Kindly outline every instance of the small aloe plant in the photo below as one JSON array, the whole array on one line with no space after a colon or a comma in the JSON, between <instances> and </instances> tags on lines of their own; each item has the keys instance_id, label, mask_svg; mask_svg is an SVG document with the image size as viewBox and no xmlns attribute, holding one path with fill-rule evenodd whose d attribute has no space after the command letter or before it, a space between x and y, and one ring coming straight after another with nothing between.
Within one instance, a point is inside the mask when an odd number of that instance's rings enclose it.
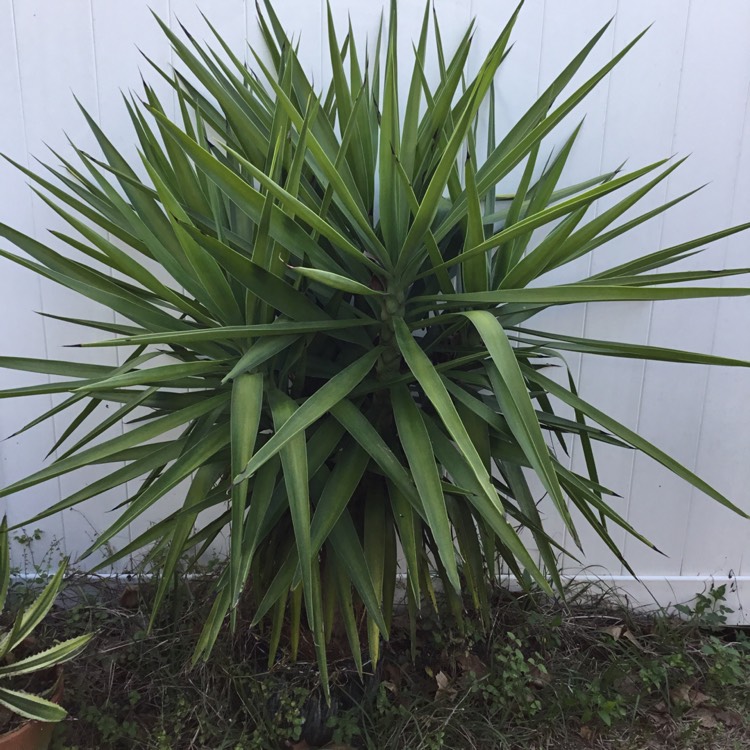
<instances>
[{"instance_id":1,"label":"small aloe plant","mask_svg":"<svg viewBox=\"0 0 750 750\"><path fill-rule=\"evenodd\" d=\"M11 627L0 635L0 704L14 713L28 719L54 723L66 717L66 711L61 706L37 694L16 688L18 684L31 675L49 669L70 660L80 654L94 635L86 634L66 640L47 649L18 659L15 655L16 649L28 639L50 610L61 588L68 562L66 558L43 590L30 606L17 612ZM10 565L7 521L4 517L0 529L0 610L4 610L10 582Z\"/></svg>"}]
</instances>

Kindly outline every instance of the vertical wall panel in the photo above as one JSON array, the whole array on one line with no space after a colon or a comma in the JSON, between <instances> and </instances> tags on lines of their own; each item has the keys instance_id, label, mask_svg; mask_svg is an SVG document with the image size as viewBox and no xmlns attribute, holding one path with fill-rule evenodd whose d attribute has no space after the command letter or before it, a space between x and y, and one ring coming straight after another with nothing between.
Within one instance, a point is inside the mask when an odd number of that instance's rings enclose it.
<instances>
[{"instance_id":1,"label":"vertical wall panel","mask_svg":"<svg viewBox=\"0 0 750 750\"><path fill-rule=\"evenodd\" d=\"M546 6L540 60L540 93L544 91L597 32L611 20L617 8L617 0L577 0L573 3L548 2ZM552 148L558 149L585 117L559 186L573 184L605 172L603 157L604 135L610 92L610 81L605 77L574 112L567 116L546 140L539 160L545 160ZM558 99L558 106L610 60L614 52L615 22L610 24L580 69ZM582 304L544 312L534 319L534 325L543 330L559 331L564 330L580 335L584 324L587 309ZM565 283L588 275L591 259L585 256L554 271L547 276L556 283ZM550 529L565 547L573 553L575 545L549 500L545 498L542 507L549 520ZM565 359L577 379L581 359L576 355L569 355ZM569 464L569 459L557 448L562 463ZM574 416L563 407L559 412L568 417ZM578 23L570 27L570 17L578 18ZM580 521L575 511L570 511L575 522ZM561 369L557 375L564 379L565 375ZM559 33L564 26L566 34ZM590 220L594 216L590 214L585 219Z\"/></svg>"},{"instance_id":2,"label":"vertical wall panel","mask_svg":"<svg viewBox=\"0 0 750 750\"><path fill-rule=\"evenodd\" d=\"M43 320L36 312L42 308L41 284L39 280L18 266L5 262L0 273L0 298L3 309L0 318L0 351L7 356L45 357L47 353ZM50 397L38 397L4 401L0 411L0 437L4 439L0 449L0 480L4 485L17 481L38 468L40 458L39 446L51 446L54 441L52 422L47 422L18 437L8 437L52 405ZM17 42L12 0L4 0L0 7L4 23L0 23L0 87L6 107L0 122L0 141L4 153L26 167L29 161L23 102L18 65ZM26 177L5 162L0 170L0 193L2 197L3 221L12 221L17 228L28 234L34 234L34 224L31 193L26 187ZM32 488L2 503L11 524L20 522L45 506L46 498ZM46 376L26 376L12 370L0 370L0 385L3 389L46 382ZM37 525L49 537L62 534L61 520L57 518ZM55 497L60 493L55 485L51 491ZM13 563L21 565L23 561L17 558Z\"/></svg>"},{"instance_id":3,"label":"vertical wall panel","mask_svg":"<svg viewBox=\"0 0 750 750\"><path fill-rule=\"evenodd\" d=\"M653 21L653 26L612 73L609 86L610 94L605 127L602 165L605 171L626 162L625 169L636 169L672 155L674 148L674 131L689 4L655 4L644 1L622 3L615 20L615 49L621 49L644 30L646 23ZM638 418L644 367L643 362L603 357L582 358L579 387L586 399L596 405L606 405L609 414L631 428L635 427ZM592 304L588 306L584 328L586 337L638 343L646 340L651 313L651 303L632 303ZM659 245L664 215L651 220L596 251L592 257L591 271L597 273L627 261L639 253L656 250ZM630 500L630 481L635 454L597 442L595 446L601 477L606 485L623 496L613 501L619 513L626 516ZM589 559L594 560L600 572L620 570L620 563L595 535L587 532L584 536ZM665 203L669 179L661 183L621 220L625 221ZM602 210L614 205L622 197L617 193L600 201ZM575 446L575 465L583 469L583 456ZM624 542L625 533L613 528L613 536L620 543Z\"/></svg>"},{"instance_id":4,"label":"vertical wall panel","mask_svg":"<svg viewBox=\"0 0 750 750\"><path fill-rule=\"evenodd\" d=\"M545 26L545 3L541 0L527 5L517 19L513 36L513 46L500 69L495 83L496 105L496 136L498 143L537 99L540 83L540 60L542 53L542 42ZM515 7L514 3L498 3L493 0L472 0L471 13L477 20L472 61L475 67L479 65L508 20ZM523 162L498 185L498 193L511 192L517 183L524 166ZM480 141L484 144L484 134Z\"/></svg>"},{"instance_id":5,"label":"vertical wall panel","mask_svg":"<svg viewBox=\"0 0 750 750\"><path fill-rule=\"evenodd\" d=\"M543 159L572 130L582 113L588 114L562 183L569 184L626 162L629 170L673 153L693 156L638 207L642 212L705 182L712 183L697 196L588 258L557 271L552 278L564 281L750 217L749 49L750 7L743 1L671 0L656 4L643 0L529 0L518 19L514 47L497 80L497 133L502 136L589 38L616 11L616 18L567 92L573 90L646 25L656 23L626 59L546 141ZM139 89L141 70L174 112L174 96L139 54L137 47L166 68L174 59L148 8L177 28L180 19L199 40L211 37L199 13L203 10L242 59L251 59L243 42L260 43L253 0L139 0L116 4L102 0L70 0L62 5L36 0L0 0L0 93L8 106L0 124L0 149L25 164L35 155L47 157L43 142L71 155L63 130L88 151L95 149L70 92L75 93L120 149L135 160L136 148L119 90ZM750 379L747 371L569 357L583 396L669 451L747 509ZM617 506L670 556L663 558L630 541L625 548L638 573L684 581L676 589L689 592L693 576L750 574L750 560L742 557L749 529L647 458L597 446L603 482L624 495ZM673 346L750 358L749 302L731 299L682 303L572 306L541 317L534 325L599 338ZM0 345L1 353L43 357L72 356L60 346L95 335L38 317L33 309L94 318L112 314L4 262L0 275ZM436 5L446 46L451 53L473 15L477 19L470 65L475 69L516 4L505 0L440 0ZM329 72L324 0L305 3L277 0L273 6L292 37L299 38L303 62L318 85L328 85ZM63 222L23 188L24 179L8 167L0 167L0 219L59 247L45 228L63 229ZM0 481L6 485L36 468L68 419L63 416L0 445ZM113 494L43 523L46 542L57 535L74 554L108 521L108 510L123 497ZM339 40L343 40L350 19L358 40L369 36L372 50L382 2L331 0ZM7 500L11 521L40 509L98 475L94 469ZM5 437L55 401L44 397L22 401L0 400L0 437ZM704 257L683 267L747 265L747 238L741 235L718 244ZM399 55L406 60L422 19L422 3L401 2ZM623 573L619 565L589 533L584 535L588 564L600 572ZM1 387L44 382L44 378L0 370ZM84 350L72 354L87 360L117 362L116 353ZM400 87L405 100L411 68L404 65ZM499 187L510 191L518 177L518 168ZM581 451L573 450L572 466L581 466ZM436 73L433 49L427 75ZM554 534L567 541L559 525ZM602 201L601 211L617 198Z\"/></svg>"},{"instance_id":6,"label":"vertical wall panel","mask_svg":"<svg viewBox=\"0 0 750 750\"><path fill-rule=\"evenodd\" d=\"M169 69L170 57L169 48L153 14L169 21L169 0L159 0L150 4L121 5L109 3L104 0L91 0L93 47L95 59L95 77L99 125L138 174L146 175L138 151L138 145L128 124L129 120L124 98L144 99L141 76L147 79L170 114L173 112L171 87L156 74L148 60L164 69ZM124 491L116 490L88 502L80 509L93 534L106 529L116 516L111 511L122 499L124 493L131 497L137 489L137 483L129 483ZM144 517L131 528L117 535L112 541L110 547L116 549L131 540L131 533L137 533L154 518ZM117 364L122 363L132 350L117 350ZM117 322L128 324L127 320L116 315ZM114 427L103 438L117 434ZM118 427L121 433L130 428L122 424ZM110 236L109 240L119 244L118 240Z\"/></svg>"},{"instance_id":7,"label":"vertical wall panel","mask_svg":"<svg viewBox=\"0 0 750 750\"><path fill-rule=\"evenodd\" d=\"M80 133L83 118L72 95L74 88L81 104L96 118L98 114L90 7L88 0L72 0L62 13L49 13L49 4L39 0L13 3L22 99L28 150L33 155L59 165L59 159L46 148L54 149L62 158L71 158L72 151L64 133ZM76 295L48 281L42 281L42 311L77 317L87 317L92 311L91 305ZM47 319L44 323L48 357L57 358L66 355L63 345L90 339L91 334L83 329L76 330L58 321ZM62 525L62 543L67 552L74 554L85 546L89 528L78 510L65 511L58 520ZM48 504L48 493L58 491L63 497L100 474L98 469L87 469L76 475L47 483L35 492L40 509ZM48 240L57 250L63 245L46 233L52 229L67 231L66 223L39 199L33 198L33 213L36 235ZM56 439L68 423L66 416L52 418ZM76 140L80 148L91 149L94 139L87 134ZM79 360L92 361L97 357L84 349L71 355ZM51 445L36 445L39 463ZM69 517L72 529L80 529L80 534L68 534L64 524ZM42 544L49 544L51 540L48 536ZM58 403L61 398L55 397L52 402Z\"/></svg>"},{"instance_id":8,"label":"vertical wall panel","mask_svg":"<svg viewBox=\"0 0 750 750\"><path fill-rule=\"evenodd\" d=\"M154 89L161 100L168 102L171 97L171 87L156 74L148 61L168 70L171 60L169 48L153 14L168 22L170 17L170 0L157 0L147 3L114 4L106 0L91 0L95 73L100 126L111 138L113 142L140 172L142 172L136 152L137 145L128 124L128 119L123 96L143 98L141 79L142 75Z\"/></svg>"},{"instance_id":9,"label":"vertical wall panel","mask_svg":"<svg viewBox=\"0 0 750 750\"><path fill-rule=\"evenodd\" d=\"M665 247L728 225L732 219L732 196L736 183L750 71L750 47L729 43L733 28L750 28L750 6L743 4L718 5L695 1L691 6L675 132L674 151L692 155L669 186L669 198L688 188L711 181L699 196L674 208L665 218L661 242ZM686 465L695 468L708 375L708 369L650 362L646 368L639 423L640 432ZM689 517L691 488L655 463L638 455L631 490L631 521L652 536L669 558L643 557L643 564L666 574L680 574L683 543ZM716 300L655 303L648 342L699 351L711 351L718 307ZM714 244L702 257L693 257L682 264L684 268L717 267L723 262L727 241ZM728 529L736 521L729 514L723 514ZM735 356L749 356L737 347ZM709 55L706 48L707 40L713 40ZM626 542L626 552L636 546ZM738 503L746 503L748 498L737 498ZM732 409L730 401L723 408Z\"/></svg>"},{"instance_id":10,"label":"vertical wall panel","mask_svg":"<svg viewBox=\"0 0 750 750\"><path fill-rule=\"evenodd\" d=\"M750 484L750 462L746 461L750 450L750 379L744 369L714 368L708 371L705 398L697 406L701 411L701 418L696 471L748 512L748 488ZM728 513L717 509L701 494L694 490L690 494L688 523L684 542L680 555L680 575L747 575L750 571L750 555L746 554L748 530L744 523L733 523ZM750 299L720 300L716 307L715 330L712 351L718 355L747 358L750 351ZM744 114L744 132L735 170L735 183L730 222L736 224L747 221L750 214L750 98L747 98ZM748 238L739 234L723 244L722 265L729 267L745 267L748 260ZM730 278L723 281L723 286L737 285L737 279ZM721 544L712 544L711 540L721 540Z\"/></svg>"}]
</instances>

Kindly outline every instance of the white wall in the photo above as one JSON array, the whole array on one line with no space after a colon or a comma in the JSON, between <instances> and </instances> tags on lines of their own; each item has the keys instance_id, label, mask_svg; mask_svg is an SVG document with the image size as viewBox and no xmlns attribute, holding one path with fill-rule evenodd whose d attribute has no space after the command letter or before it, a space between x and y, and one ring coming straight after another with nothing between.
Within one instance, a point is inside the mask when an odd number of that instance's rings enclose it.
<instances>
[{"instance_id":1,"label":"white wall","mask_svg":"<svg viewBox=\"0 0 750 750\"><path fill-rule=\"evenodd\" d=\"M641 165L671 154L692 154L691 159L648 198L654 206L704 183L711 183L696 197L565 272L573 274L596 270L637 252L646 252L750 218L750 120L747 116L750 75L750 4L743 0L621 0L528 0L517 25L516 44L499 80L499 130L513 121L601 24L616 16L585 70L590 73L650 22L655 26L583 106L587 116L567 177L572 182L621 164ZM199 36L205 32L194 0L63 0L0 0L0 150L27 165L47 156L44 144L69 155L64 130L85 148L92 145L73 100L73 91L121 148L134 142L118 91L139 87L139 70L157 84L136 46L162 65L170 63L170 51L147 7L174 23L177 17ZM750 511L750 375L749 371L589 358L573 360L584 397L608 410L707 479L738 504ZM603 450L600 458L603 479L622 494L625 515L667 554L661 557L630 540L624 541L628 557L662 603L687 598L713 576L736 578L740 597L750 609L750 554L743 556L750 527L641 455ZM750 300L730 300L595 305L567 309L548 324L577 334L679 347L750 359ZM35 315L38 310L91 318L106 314L7 262L0 264L0 349L3 354L43 357L83 356L97 362L102 355L60 348L89 334ZM436 0L446 41L457 40L472 16L478 17L474 66L514 6L507 0ZM24 186L24 179L9 166L0 166L0 220L42 238L61 222ZM7 484L34 470L67 423L65 416L0 444L0 483ZM323 2L276 1L277 11L292 32L302 31L302 54L317 81L326 82ZM64 549L75 555L107 521L107 511L119 498L113 495L39 524L46 544L56 537ZM207 0L199 4L240 54L245 40L258 41L252 0ZM10 521L20 521L96 476L92 471L15 496L6 502ZM342 34L348 13L358 35L374 32L380 12L380 0L330 0ZM49 397L0 401L0 436L8 435L52 403ZM698 263L709 267L748 266L750 236L740 235L716 244ZM624 575L620 566L593 538L587 547L590 575ZM404 56L422 15L422 2L400 0ZM0 388L43 381L0 369ZM624 580L625 587L646 597L635 582ZM572 120L560 128L561 139L574 124Z\"/></svg>"}]
</instances>

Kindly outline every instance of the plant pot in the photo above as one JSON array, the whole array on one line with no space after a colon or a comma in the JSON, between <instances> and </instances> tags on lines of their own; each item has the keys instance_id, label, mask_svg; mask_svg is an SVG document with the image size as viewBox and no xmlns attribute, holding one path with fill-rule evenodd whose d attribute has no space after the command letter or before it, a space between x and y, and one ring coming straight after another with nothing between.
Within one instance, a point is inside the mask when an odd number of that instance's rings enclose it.
<instances>
[{"instance_id":1,"label":"plant pot","mask_svg":"<svg viewBox=\"0 0 750 750\"><path fill-rule=\"evenodd\" d=\"M26 722L14 730L0 735L0 750L47 750L51 740L55 724L54 723L31 720ZM59 704L62 700L64 691L63 672L59 670L57 679L52 690L50 700Z\"/></svg>"}]
</instances>

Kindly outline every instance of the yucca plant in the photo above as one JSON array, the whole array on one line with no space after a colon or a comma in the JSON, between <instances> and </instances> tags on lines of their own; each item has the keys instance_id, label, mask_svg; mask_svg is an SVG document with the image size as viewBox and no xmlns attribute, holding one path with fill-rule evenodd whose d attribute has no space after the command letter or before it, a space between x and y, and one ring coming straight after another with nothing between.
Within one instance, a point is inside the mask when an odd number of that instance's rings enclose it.
<instances>
[{"instance_id":1,"label":"yucca plant","mask_svg":"<svg viewBox=\"0 0 750 750\"><path fill-rule=\"evenodd\" d=\"M542 588L559 587L559 544L549 535L527 478L533 472L577 545L574 511L620 556L609 530L617 526L649 544L615 509L595 470L595 442L641 450L720 503L737 511L730 501L653 445L579 397L564 352L746 367L746 362L702 354L546 333L529 321L541 310L574 303L681 299L748 294L745 288L679 285L748 271L659 271L748 224L659 250L572 284L544 285L544 276L666 211L686 195L645 213L623 216L678 166L662 160L631 172L616 170L572 186L561 181L578 129L548 159L548 137L637 42L636 38L576 90L562 96L607 28L600 30L507 133L495 140L495 75L508 54L517 8L475 74L468 70L472 28L450 56L429 6L407 67L413 72L408 90L400 97L396 7L364 54L351 34L339 40L329 10L328 33L332 82L316 92L268 1L258 18L267 49L247 66L215 31L215 50L161 25L179 60L179 71L155 71L172 85L181 123L171 121L152 88L126 101L143 164L131 166L86 114L104 158L76 150L80 161L39 175L20 166L46 201L72 228L53 233L67 248L61 253L4 225L0 234L26 253L1 255L84 295L126 319L128 324L62 318L116 336L88 346L118 347L128 355L120 367L4 357L3 366L63 377L62 381L4 392L3 397L42 393L69 394L29 427L67 409L77 410L50 466L2 490L3 497L91 464L112 464L112 473L47 508L35 521L141 477L140 487L89 550L99 549L183 481L190 481L182 504L105 560L108 565L145 547L162 565L155 607L161 603L178 566L196 561L228 525L231 548L195 658L206 657L223 623L247 588L256 622L269 621L272 660L287 621L294 657L304 622L312 635L325 682L327 641L336 622L344 628L360 671L363 636L373 664L391 621L394 590L401 571L412 622L440 579L455 617L468 606L487 614L488 584L501 569ZM564 447L580 439L587 473L577 474L556 457L551 441ZM513 195L496 196L496 185L520 164L523 172ZM97 442L107 427L130 417L134 424L123 435ZM612 207L594 214L597 199L620 194ZM478 143L478 122L488 116L488 142ZM533 555L519 533L523 528L533 540ZM103 403L119 405L104 417Z\"/></svg>"},{"instance_id":2,"label":"yucca plant","mask_svg":"<svg viewBox=\"0 0 750 750\"><path fill-rule=\"evenodd\" d=\"M60 722L67 714L64 708L37 692L33 692L33 676L46 672L76 657L85 649L94 634L86 634L69 639L37 652L31 649L29 643L36 629L50 611L62 587L67 564L67 558L32 603L17 612L9 627L0 631L0 705L23 718L46 722ZM11 580L11 575L7 520L3 518L0 528L0 613L4 611Z\"/></svg>"}]
</instances>

